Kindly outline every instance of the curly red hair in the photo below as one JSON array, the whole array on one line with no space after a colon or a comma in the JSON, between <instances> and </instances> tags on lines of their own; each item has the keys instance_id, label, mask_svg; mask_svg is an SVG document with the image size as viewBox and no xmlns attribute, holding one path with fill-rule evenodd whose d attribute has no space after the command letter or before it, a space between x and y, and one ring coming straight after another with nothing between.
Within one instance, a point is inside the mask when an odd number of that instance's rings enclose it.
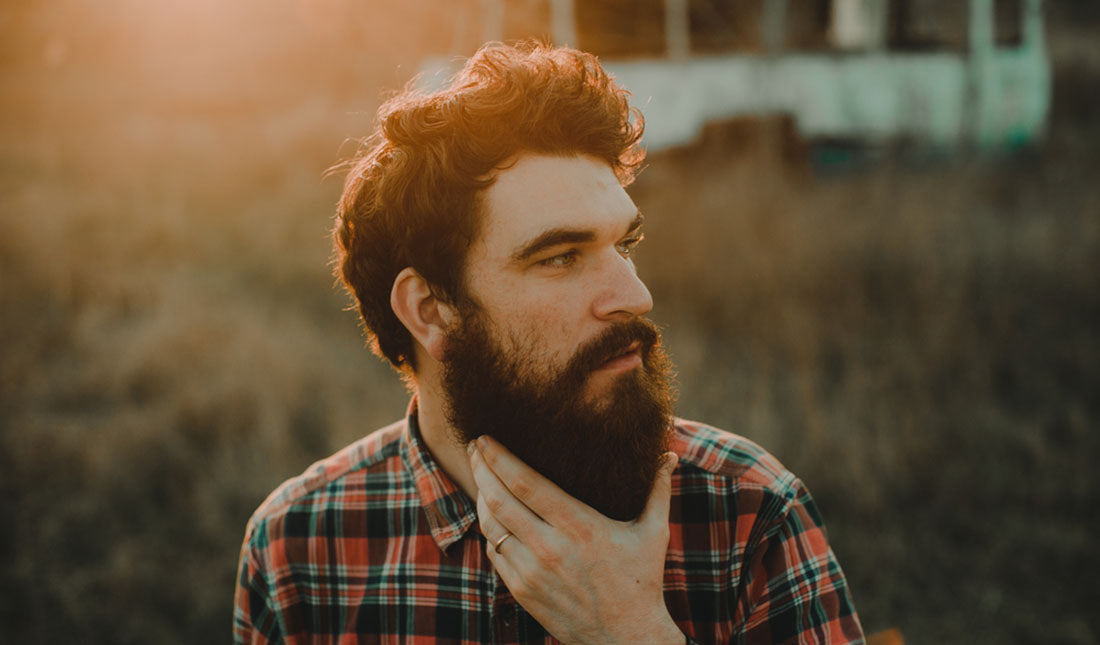
<instances>
[{"instance_id":1,"label":"curly red hair","mask_svg":"<svg viewBox=\"0 0 1100 645\"><path fill-rule=\"evenodd\" d=\"M559 155L587 154L608 163L624 186L631 182L645 154L638 144L644 124L640 112L629 106L627 92L615 85L593 55L569 48L556 48L529 42L513 46L493 43L481 47L445 89L431 94L409 89L385 102L379 110L379 125L363 153L352 160L337 213L334 235L338 275L353 295L373 350L409 376L416 371L412 337L390 308L390 290L399 271L411 266L431 284L434 295L450 303L463 302L463 270L468 249L479 232L478 194L493 182L493 171L520 152Z\"/></svg>"}]
</instances>

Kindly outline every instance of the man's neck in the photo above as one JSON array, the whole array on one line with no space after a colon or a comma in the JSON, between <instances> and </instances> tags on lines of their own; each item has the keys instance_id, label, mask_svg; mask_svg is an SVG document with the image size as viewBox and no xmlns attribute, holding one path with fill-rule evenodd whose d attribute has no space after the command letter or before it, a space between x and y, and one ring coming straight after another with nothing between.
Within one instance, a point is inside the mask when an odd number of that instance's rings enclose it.
<instances>
[{"instance_id":1,"label":"man's neck","mask_svg":"<svg viewBox=\"0 0 1100 645\"><path fill-rule=\"evenodd\" d=\"M472 474L465 446L456 440L457 434L451 427L447 419L442 392L433 379L424 379L416 385L417 403L417 419L423 441L434 458L443 470L471 500L477 500L477 486Z\"/></svg>"}]
</instances>

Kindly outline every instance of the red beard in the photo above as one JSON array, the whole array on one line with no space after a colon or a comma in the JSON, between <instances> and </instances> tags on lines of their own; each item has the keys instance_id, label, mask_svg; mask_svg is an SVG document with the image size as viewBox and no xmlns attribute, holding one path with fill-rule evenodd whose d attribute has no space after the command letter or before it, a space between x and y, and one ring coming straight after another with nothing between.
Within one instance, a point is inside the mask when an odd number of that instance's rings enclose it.
<instances>
[{"instance_id":1,"label":"red beard","mask_svg":"<svg viewBox=\"0 0 1100 645\"><path fill-rule=\"evenodd\" d=\"M479 311L471 313L448 339L444 360L443 384L448 400L448 418L463 444L483 434L494 437L522 460L574 497L609 517L622 521L635 520L643 511L659 467L661 455L667 450L673 399L671 364L660 343L660 336L654 324L642 318L616 324L580 348L559 375L548 379L533 379L521 363L525 357L508 355L490 336ZM621 374L597 404L586 400L586 385L592 373L637 340L641 344L642 367Z\"/></svg>"}]
</instances>

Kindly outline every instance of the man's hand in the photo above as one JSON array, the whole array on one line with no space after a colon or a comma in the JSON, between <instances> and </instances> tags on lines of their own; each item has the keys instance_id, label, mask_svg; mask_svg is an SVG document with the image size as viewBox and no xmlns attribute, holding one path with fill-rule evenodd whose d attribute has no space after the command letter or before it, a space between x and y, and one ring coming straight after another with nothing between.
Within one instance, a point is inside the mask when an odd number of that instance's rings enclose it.
<instances>
[{"instance_id":1,"label":"man's hand","mask_svg":"<svg viewBox=\"0 0 1100 645\"><path fill-rule=\"evenodd\" d=\"M665 557L669 538L668 519L672 472L676 464L675 453L667 453L643 513L635 522L619 522L606 517L569 495L514 456L498 442L484 436L469 445L471 467L478 486L477 504L481 531L487 537L487 555L515 599L558 640L571 643L684 643L684 638L666 609L662 589Z\"/></svg>"}]
</instances>

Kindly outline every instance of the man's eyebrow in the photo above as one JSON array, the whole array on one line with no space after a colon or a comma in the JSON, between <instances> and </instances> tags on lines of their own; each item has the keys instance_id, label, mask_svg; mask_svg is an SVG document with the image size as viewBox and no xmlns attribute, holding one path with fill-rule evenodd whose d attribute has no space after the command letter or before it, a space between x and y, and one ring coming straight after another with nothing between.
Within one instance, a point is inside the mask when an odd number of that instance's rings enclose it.
<instances>
[{"instance_id":1,"label":"man's eyebrow","mask_svg":"<svg viewBox=\"0 0 1100 645\"><path fill-rule=\"evenodd\" d=\"M512 254L512 262L522 262L534 255L548 248L563 244L590 242L596 238L596 233L590 229L553 228L542 233L524 245Z\"/></svg>"},{"instance_id":2,"label":"man's eyebrow","mask_svg":"<svg viewBox=\"0 0 1100 645\"><path fill-rule=\"evenodd\" d=\"M577 229L561 227L545 231L524 245L512 254L512 262L522 262L548 248L563 244L577 244L590 242L596 239L598 233L591 229ZM627 236L636 232L642 227L643 217L639 211L627 229Z\"/></svg>"}]
</instances>

